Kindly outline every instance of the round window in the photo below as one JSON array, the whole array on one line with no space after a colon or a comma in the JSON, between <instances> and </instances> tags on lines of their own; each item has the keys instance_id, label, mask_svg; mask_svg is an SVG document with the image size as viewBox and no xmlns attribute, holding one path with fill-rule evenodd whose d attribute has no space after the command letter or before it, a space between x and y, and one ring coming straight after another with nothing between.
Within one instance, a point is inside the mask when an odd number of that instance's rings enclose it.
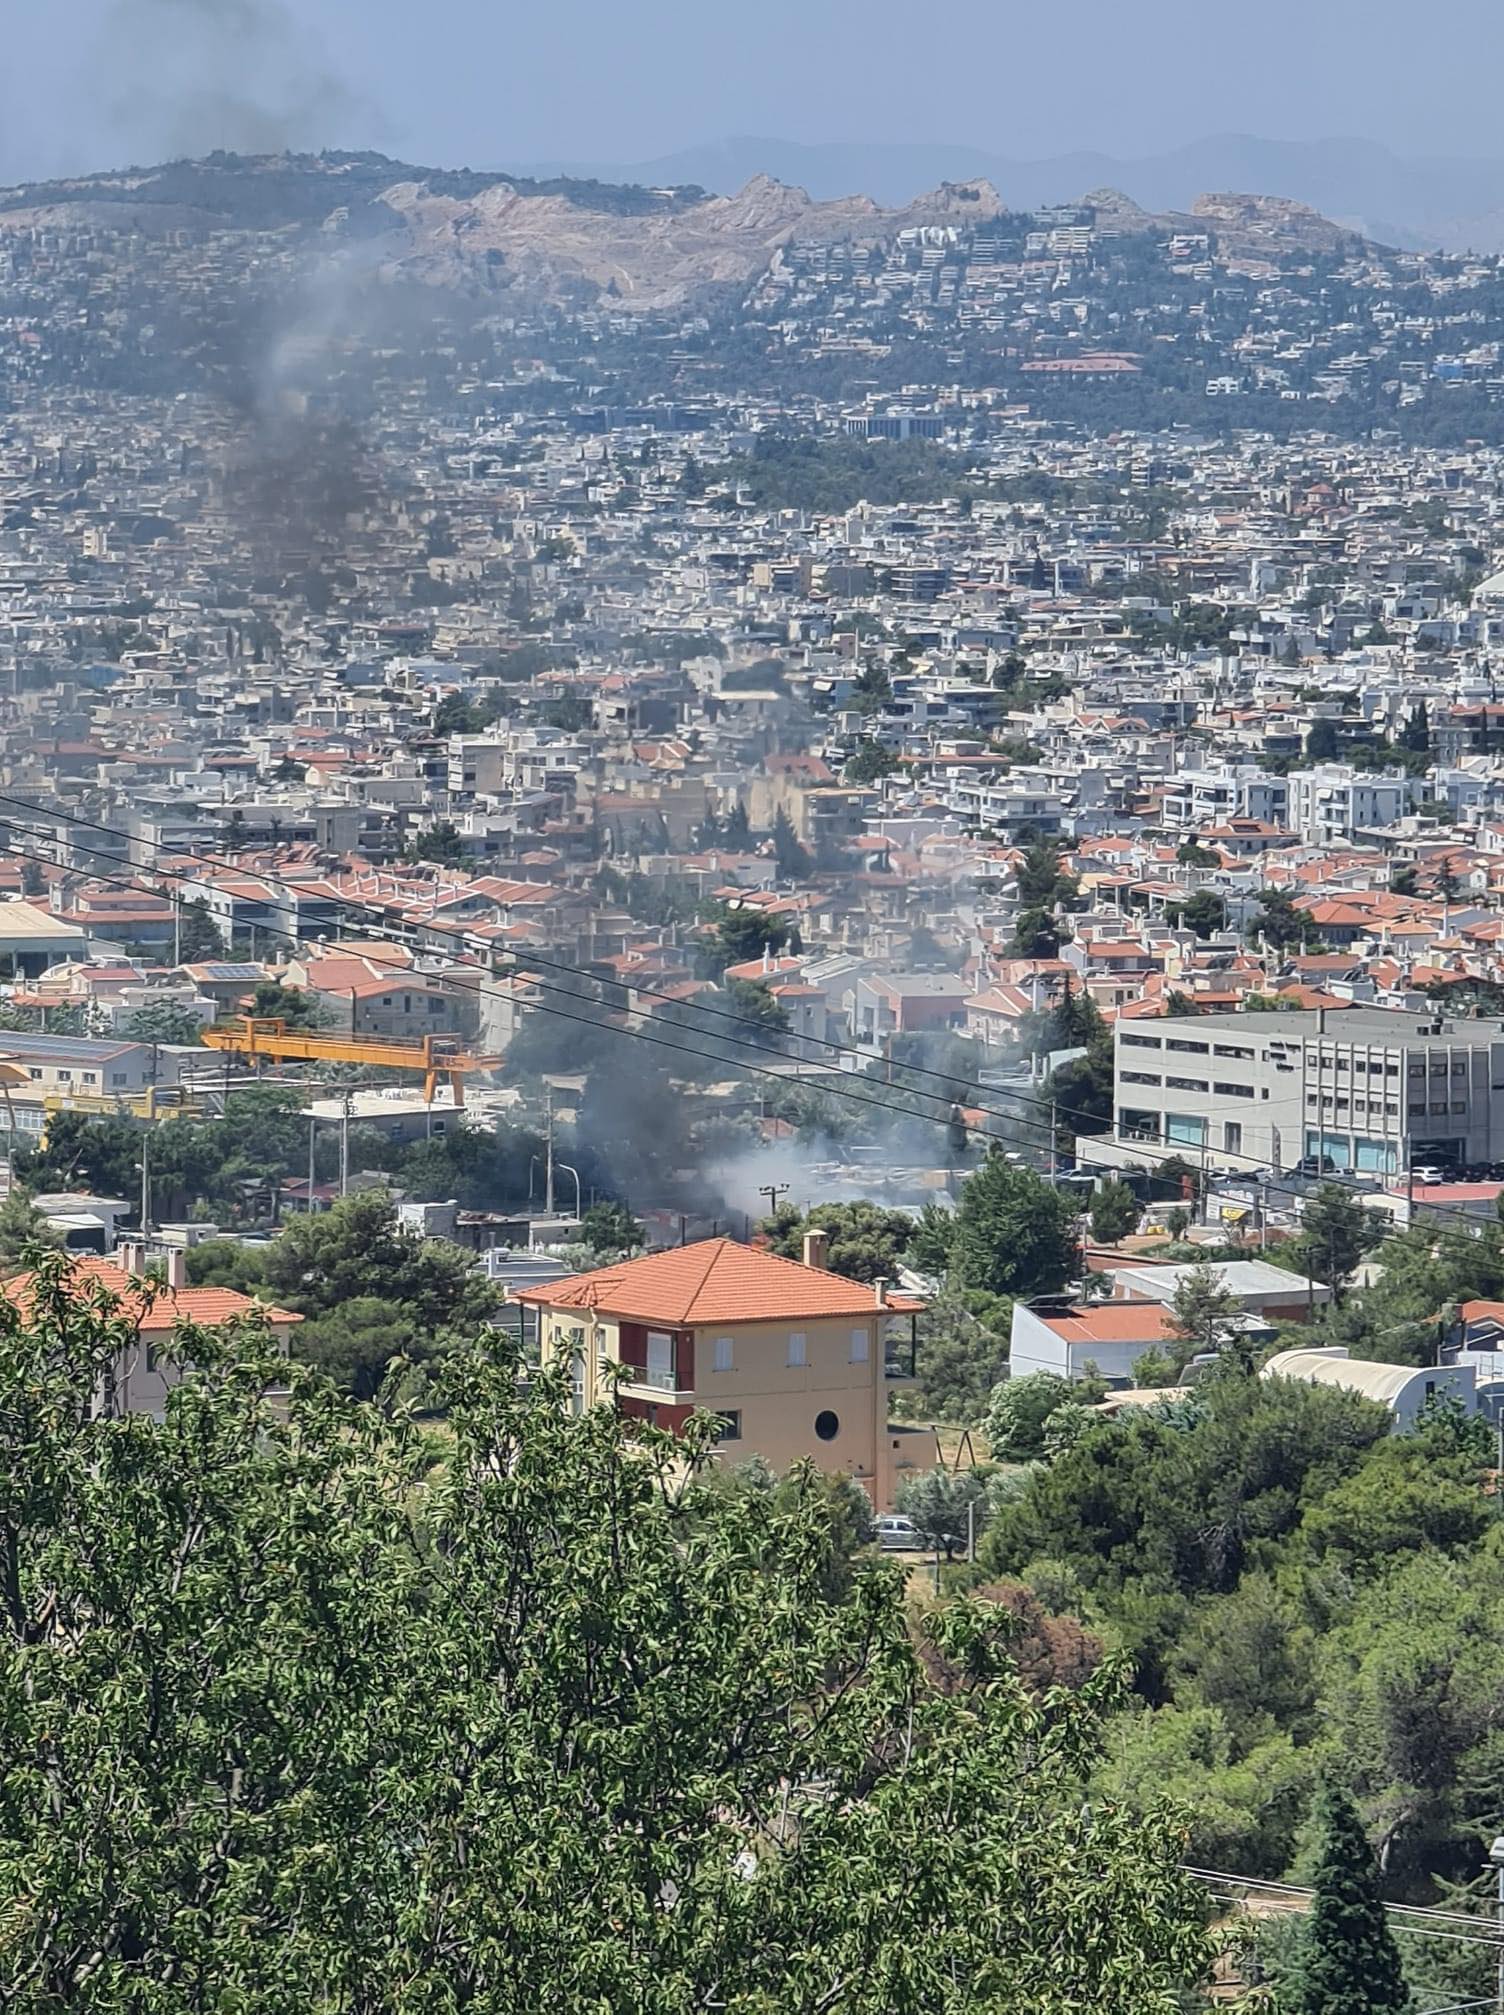
<instances>
[{"instance_id":1,"label":"round window","mask_svg":"<svg viewBox=\"0 0 1504 2015\"><path fill-rule=\"evenodd\" d=\"M823 1410L817 1416L814 1424L817 1436L824 1441L833 1440L839 1431L839 1419L836 1413L830 1410Z\"/></svg>"}]
</instances>

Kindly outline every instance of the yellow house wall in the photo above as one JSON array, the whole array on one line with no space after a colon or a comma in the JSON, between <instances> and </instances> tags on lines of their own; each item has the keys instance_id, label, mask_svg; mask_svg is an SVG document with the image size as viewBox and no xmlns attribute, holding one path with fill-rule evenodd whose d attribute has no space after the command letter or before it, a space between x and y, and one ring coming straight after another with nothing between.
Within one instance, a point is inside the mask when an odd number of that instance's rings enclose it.
<instances>
[{"instance_id":1,"label":"yellow house wall","mask_svg":"<svg viewBox=\"0 0 1504 2015\"><path fill-rule=\"evenodd\" d=\"M693 1405L705 1411L740 1413L741 1436L719 1444L720 1459L735 1463L759 1456L779 1473L799 1459L811 1459L823 1472L850 1474L868 1489L878 1510L892 1509L896 1444L888 1429L883 1330L890 1324L904 1330L908 1317L880 1314L875 1307L870 1315L703 1327L695 1330ZM619 1361L618 1325L615 1319L569 1310L544 1314L541 1346L546 1357L565 1362L582 1341L584 1364L581 1398L588 1406L606 1395L600 1364ZM827 1410L835 1413L840 1425L828 1442L815 1433L815 1417ZM806 1364L792 1367L787 1363L790 1334L804 1335ZM732 1340L731 1369L715 1370L717 1338ZM866 1362L851 1362L852 1335L859 1330L866 1337Z\"/></svg>"}]
</instances>

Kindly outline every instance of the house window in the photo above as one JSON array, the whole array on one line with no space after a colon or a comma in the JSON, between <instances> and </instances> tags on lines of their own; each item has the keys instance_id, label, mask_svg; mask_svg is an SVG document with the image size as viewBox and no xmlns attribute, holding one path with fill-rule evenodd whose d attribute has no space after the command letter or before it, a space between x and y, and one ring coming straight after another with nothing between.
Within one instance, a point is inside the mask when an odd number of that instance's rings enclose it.
<instances>
[{"instance_id":1,"label":"house window","mask_svg":"<svg viewBox=\"0 0 1504 2015\"><path fill-rule=\"evenodd\" d=\"M1164 1139L1173 1142L1199 1146L1204 1144L1206 1139L1206 1121L1204 1117L1166 1113Z\"/></svg>"},{"instance_id":2,"label":"house window","mask_svg":"<svg viewBox=\"0 0 1504 2015\"><path fill-rule=\"evenodd\" d=\"M646 1342L646 1377L648 1383L662 1390L673 1390L675 1385L673 1336L669 1333L648 1331Z\"/></svg>"},{"instance_id":3,"label":"house window","mask_svg":"<svg viewBox=\"0 0 1504 2015\"><path fill-rule=\"evenodd\" d=\"M870 1340L868 1329L858 1328L850 1331L850 1362L854 1365L869 1362Z\"/></svg>"},{"instance_id":4,"label":"house window","mask_svg":"<svg viewBox=\"0 0 1504 2015\"><path fill-rule=\"evenodd\" d=\"M807 1336L803 1333L791 1333L788 1338L787 1349L787 1367L792 1368L801 1368L807 1366Z\"/></svg>"},{"instance_id":5,"label":"house window","mask_svg":"<svg viewBox=\"0 0 1504 2015\"><path fill-rule=\"evenodd\" d=\"M98 1083L98 1076L97 1072L87 1071L82 1074L82 1080L85 1085L91 1085Z\"/></svg>"},{"instance_id":6,"label":"house window","mask_svg":"<svg viewBox=\"0 0 1504 2015\"><path fill-rule=\"evenodd\" d=\"M111 1072L111 1083L113 1087L124 1087L128 1080L128 1074L124 1072ZM33 1076L39 1076L40 1072L32 1072Z\"/></svg>"},{"instance_id":7,"label":"house window","mask_svg":"<svg viewBox=\"0 0 1504 2015\"><path fill-rule=\"evenodd\" d=\"M1240 1154L1242 1147L1242 1125L1238 1122L1225 1122L1223 1126L1223 1142L1224 1152L1231 1154Z\"/></svg>"},{"instance_id":8,"label":"house window","mask_svg":"<svg viewBox=\"0 0 1504 2015\"><path fill-rule=\"evenodd\" d=\"M717 1442L739 1440L742 1436L742 1416L739 1410L722 1411L716 1416L718 1424L716 1435Z\"/></svg>"},{"instance_id":9,"label":"house window","mask_svg":"<svg viewBox=\"0 0 1504 2015\"><path fill-rule=\"evenodd\" d=\"M729 1337L719 1337L714 1340L713 1349L713 1370L719 1373L730 1372L733 1368L733 1339Z\"/></svg>"}]
</instances>

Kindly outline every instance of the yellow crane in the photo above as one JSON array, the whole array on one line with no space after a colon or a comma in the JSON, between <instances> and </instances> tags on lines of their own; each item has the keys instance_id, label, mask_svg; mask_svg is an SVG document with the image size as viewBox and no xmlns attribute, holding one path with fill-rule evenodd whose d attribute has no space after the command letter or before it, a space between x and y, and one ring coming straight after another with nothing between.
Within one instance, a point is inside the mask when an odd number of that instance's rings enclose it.
<instances>
[{"instance_id":1,"label":"yellow crane","mask_svg":"<svg viewBox=\"0 0 1504 2015\"><path fill-rule=\"evenodd\" d=\"M462 1106L465 1076L496 1067L497 1059L460 1050L454 1038L425 1036L417 1041L293 1028L280 1018L241 1017L205 1028L202 1039L206 1047L248 1058L339 1062L422 1071L426 1098L432 1104L439 1081L446 1078L453 1089L456 1104Z\"/></svg>"}]
</instances>

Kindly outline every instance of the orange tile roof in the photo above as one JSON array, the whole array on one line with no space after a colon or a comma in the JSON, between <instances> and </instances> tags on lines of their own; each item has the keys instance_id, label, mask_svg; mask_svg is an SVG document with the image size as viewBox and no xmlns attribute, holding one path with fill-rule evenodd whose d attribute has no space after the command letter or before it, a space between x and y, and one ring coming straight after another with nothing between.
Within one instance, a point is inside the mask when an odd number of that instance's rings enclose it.
<instances>
[{"instance_id":1,"label":"orange tile roof","mask_svg":"<svg viewBox=\"0 0 1504 2015\"><path fill-rule=\"evenodd\" d=\"M1161 1303L1146 1301L1099 1305L1089 1310L1077 1310L1066 1316L1044 1319L1045 1325L1070 1343L1091 1343L1154 1341L1177 1335L1172 1313Z\"/></svg>"},{"instance_id":2,"label":"orange tile roof","mask_svg":"<svg viewBox=\"0 0 1504 2015\"><path fill-rule=\"evenodd\" d=\"M131 1274L111 1260L83 1255L69 1267L69 1281L75 1289L97 1288L121 1301L120 1314L132 1316L139 1331L170 1332L183 1323L213 1330L247 1315L258 1315L275 1324L301 1323L303 1316L257 1301L234 1290L215 1287L190 1287L174 1290ZM0 1284L0 1292L14 1305L24 1310L29 1304L35 1274L23 1271Z\"/></svg>"},{"instance_id":3,"label":"orange tile roof","mask_svg":"<svg viewBox=\"0 0 1504 2015\"><path fill-rule=\"evenodd\" d=\"M752 1323L873 1313L876 1306L873 1288L721 1237L649 1255L520 1292L515 1299L540 1307L585 1309L666 1327ZM890 1293L887 1306L904 1313L923 1305L913 1298Z\"/></svg>"}]
</instances>

